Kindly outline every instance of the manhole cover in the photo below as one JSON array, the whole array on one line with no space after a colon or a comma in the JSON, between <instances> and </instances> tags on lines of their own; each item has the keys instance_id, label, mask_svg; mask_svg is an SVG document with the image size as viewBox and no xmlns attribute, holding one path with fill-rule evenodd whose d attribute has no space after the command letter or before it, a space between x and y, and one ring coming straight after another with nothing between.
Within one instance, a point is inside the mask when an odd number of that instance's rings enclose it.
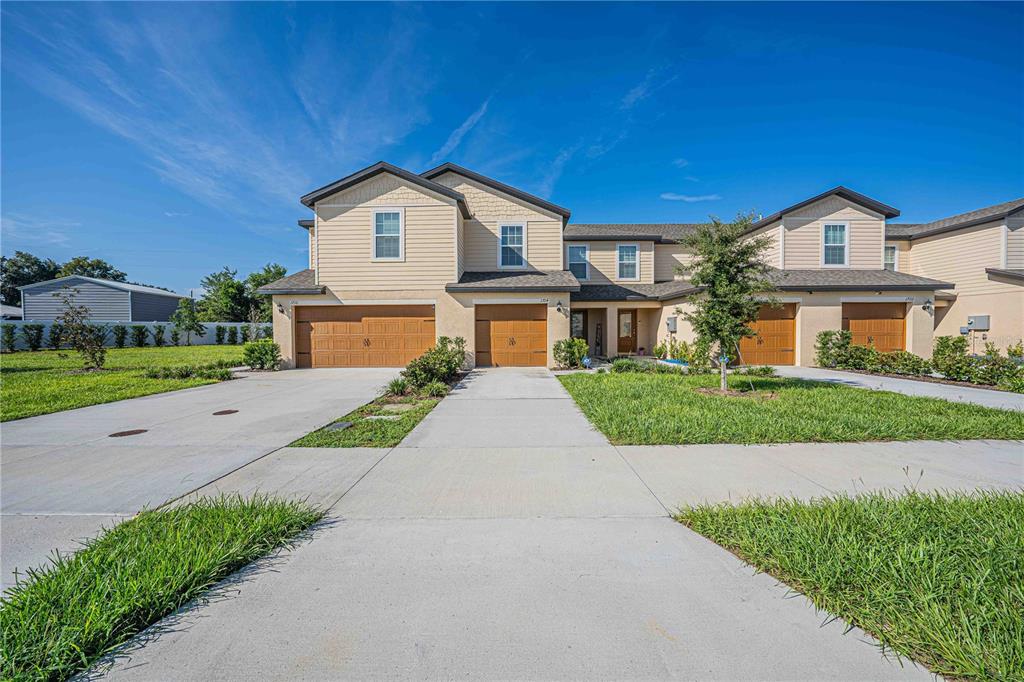
<instances>
[{"instance_id":1,"label":"manhole cover","mask_svg":"<svg viewBox=\"0 0 1024 682\"><path fill-rule=\"evenodd\" d=\"M136 435L145 433L149 430L145 429L133 429L131 430L121 431L110 434L108 437L122 437Z\"/></svg>"},{"instance_id":2,"label":"manhole cover","mask_svg":"<svg viewBox=\"0 0 1024 682\"><path fill-rule=\"evenodd\" d=\"M234 414L238 412L238 410L232 409L227 409L218 411L211 413L215 416L220 416L225 415Z\"/></svg>"}]
</instances>

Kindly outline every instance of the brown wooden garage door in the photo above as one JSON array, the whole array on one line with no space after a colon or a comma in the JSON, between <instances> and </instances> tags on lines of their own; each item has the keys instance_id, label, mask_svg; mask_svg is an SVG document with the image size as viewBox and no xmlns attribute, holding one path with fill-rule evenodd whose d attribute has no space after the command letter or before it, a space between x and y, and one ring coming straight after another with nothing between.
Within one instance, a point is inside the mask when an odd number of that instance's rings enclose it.
<instances>
[{"instance_id":1,"label":"brown wooden garage door","mask_svg":"<svg viewBox=\"0 0 1024 682\"><path fill-rule=\"evenodd\" d=\"M308 306L296 308L296 366L301 367L402 367L435 344L435 324L433 305L408 306Z\"/></svg>"},{"instance_id":2,"label":"brown wooden garage door","mask_svg":"<svg viewBox=\"0 0 1024 682\"><path fill-rule=\"evenodd\" d=\"M905 321L906 303L842 303L842 328L851 332L853 345L874 346L878 351L887 352L905 349Z\"/></svg>"},{"instance_id":3,"label":"brown wooden garage door","mask_svg":"<svg viewBox=\"0 0 1024 682\"><path fill-rule=\"evenodd\" d=\"M793 365L795 361L795 323L796 303L788 303L778 307L762 306L759 313L759 319L750 325L758 335L754 337L743 337L740 342L740 350L743 363L749 365Z\"/></svg>"},{"instance_id":4,"label":"brown wooden garage door","mask_svg":"<svg viewBox=\"0 0 1024 682\"><path fill-rule=\"evenodd\" d=\"M547 366L547 307L543 304L517 304L513 305L475 305L476 315L475 331L476 351L476 364L480 366Z\"/></svg>"}]
</instances>

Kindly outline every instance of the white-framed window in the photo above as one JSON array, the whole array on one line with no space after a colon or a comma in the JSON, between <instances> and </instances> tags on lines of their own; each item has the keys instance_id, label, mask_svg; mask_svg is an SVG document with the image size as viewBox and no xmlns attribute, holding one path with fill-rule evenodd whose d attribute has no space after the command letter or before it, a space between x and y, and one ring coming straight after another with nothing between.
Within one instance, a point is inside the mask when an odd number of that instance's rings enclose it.
<instances>
[{"instance_id":1,"label":"white-framed window","mask_svg":"<svg viewBox=\"0 0 1024 682\"><path fill-rule=\"evenodd\" d=\"M404 219L403 212L399 209L382 209L373 211L373 260L388 261L399 261L404 259Z\"/></svg>"},{"instance_id":2,"label":"white-framed window","mask_svg":"<svg viewBox=\"0 0 1024 682\"><path fill-rule=\"evenodd\" d=\"M823 225L822 249L822 265L827 267L848 266L848 224L840 222L828 222Z\"/></svg>"},{"instance_id":3,"label":"white-framed window","mask_svg":"<svg viewBox=\"0 0 1024 682\"><path fill-rule=\"evenodd\" d=\"M589 249L588 245L578 245L570 244L567 248L567 258L569 271L579 280L584 281L589 279Z\"/></svg>"},{"instance_id":4,"label":"white-framed window","mask_svg":"<svg viewBox=\"0 0 1024 682\"><path fill-rule=\"evenodd\" d=\"M638 259L639 251L638 245L634 244L619 244L617 247L617 275L619 280L640 280Z\"/></svg>"},{"instance_id":5,"label":"white-framed window","mask_svg":"<svg viewBox=\"0 0 1024 682\"><path fill-rule=\"evenodd\" d=\"M898 267L898 247L894 245L884 245L884 252L883 265L885 270L896 271Z\"/></svg>"},{"instance_id":6,"label":"white-framed window","mask_svg":"<svg viewBox=\"0 0 1024 682\"><path fill-rule=\"evenodd\" d=\"M500 240L498 259L498 268L526 268L526 223L521 223L503 223L499 224Z\"/></svg>"}]
</instances>

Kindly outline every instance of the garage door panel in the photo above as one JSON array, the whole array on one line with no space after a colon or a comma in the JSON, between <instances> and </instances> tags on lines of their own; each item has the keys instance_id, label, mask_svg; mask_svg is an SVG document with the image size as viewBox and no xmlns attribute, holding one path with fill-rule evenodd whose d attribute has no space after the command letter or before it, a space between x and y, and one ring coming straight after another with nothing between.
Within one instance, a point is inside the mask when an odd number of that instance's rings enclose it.
<instances>
[{"instance_id":1,"label":"garage door panel","mask_svg":"<svg viewBox=\"0 0 1024 682\"><path fill-rule=\"evenodd\" d=\"M296 308L296 342L298 366L326 367L403 366L433 346L435 341L433 311L431 306L306 306Z\"/></svg>"},{"instance_id":2,"label":"garage door panel","mask_svg":"<svg viewBox=\"0 0 1024 682\"><path fill-rule=\"evenodd\" d=\"M851 341L854 345L871 346L882 352L890 352L905 349L905 320L906 304L898 302L887 302L883 303L842 303L842 328L851 332Z\"/></svg>"},{"instance_id":3,"label":"garage door panel","mask_svg":"<svg viewBox=\"0 0 1024 682\"><path fill-rule=\"evenodd\" d=\"M544 304L482 305L476 307L475 341L477 364L483 366L545 366L547 362L547 310Z\"/></svg>"},{"instance_id":4,"label":"garage door panel","mask_svg":"<svg viewBox=\"0 0 1024 682\"><path fill-rule=\"evenodd\" d=\"M749 365L793 365L795 361L795 324L796 304L785 304L780 307L761 306L758 320L749 325L758 335L751 337L745 337L740 340L740 352L743 363Z\"/></svg>"}]
</instances>

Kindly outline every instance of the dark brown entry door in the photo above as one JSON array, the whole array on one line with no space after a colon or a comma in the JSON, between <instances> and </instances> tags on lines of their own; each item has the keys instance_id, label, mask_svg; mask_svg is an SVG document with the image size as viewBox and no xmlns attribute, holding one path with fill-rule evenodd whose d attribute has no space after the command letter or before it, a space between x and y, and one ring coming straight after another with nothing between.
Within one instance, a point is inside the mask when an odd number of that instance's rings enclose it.
<instances>
[{"instance_id":1,"label":"dark brown entry door","mask_svg":"<svg viewBox=\"0 0 1024 682\"><path fill-rule=\"evenodd\" d=\"M618 353L622 354L627 353L635 353L637 346L637 331L636 327L637 317L637 311L635 310L619 310L618 315Z\"/></svg>"},{"instance_id":2,"label":"dark brown entry door","mask_svg":"<svg viewBox=\"0 0 1024 682\"><path fill-rule=\"evenodd\" d=\"M580 310L571 312L570 327L570 336L588 341L587 330L588 332L588 316L586 310Z\"/></svg>"}]
</instances>

